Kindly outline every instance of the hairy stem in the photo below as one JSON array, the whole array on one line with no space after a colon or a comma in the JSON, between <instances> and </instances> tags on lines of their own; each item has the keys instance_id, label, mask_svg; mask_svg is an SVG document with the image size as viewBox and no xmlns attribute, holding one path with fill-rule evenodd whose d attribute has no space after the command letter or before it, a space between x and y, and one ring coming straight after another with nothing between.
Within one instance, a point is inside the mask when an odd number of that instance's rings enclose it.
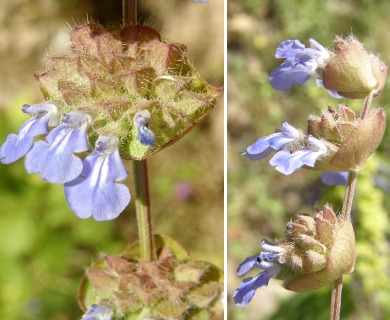
<instances>
[{"instance_id":1,"label":"hairy stem","mask_svg":"<svg viewBox=\"0 0 390 320\"><path fill-rule=\"evenodd\" d=\"M136 193L135 206L136 210L138 231L140 248L140 259L146 261L151 261L155 259L154 240L152 220L150 201L147 165L147 159L139 161L134 161L134 170ZM131 24L135 25L137 22L137 0L122 0L123 25Z\"/></svg>"},{"instance_id":2,"label":"hairy stem","mask_svg":"<svg viewBox=\"0 0 390 320\"><path fill-rule=\"evenodd\" d=\"M122 0L122 11L123 21L123 25L127 25L131 24L136 25L137 23L137 0Z\"/></svg>"},{"instance_id":3,"label":"hairy stem","mask_svg":"<svg viewBox=\"0 0 390 320\"><path fill-rule=\"evenodd\" d=\"M331 307L330 320L339 320L340 318L341 302L342 284L343 286L342 279L342 274L339 278L334 281L332 286Z\"/></svg>"},{"instance_id":4,"label":"hairy stem","mask_svg":"<svg viewBox=\"0 0 390 320\"><path fill-rule=\"evenodd\" d=\"M356 186L357 178L357 173L353 172L349 172L347 185L345 193L344 198L342 209L340 217L344 221L350 220L350 215L352 207L354 192ZM342 275L333 282L332 286L331 305L330 316L330 320L340 320L341 300L341 296L343 284L342 279Z\"/></svg>"},{"instance_id":5,"label":"hairy stem","mask_svg":"<svg viewBox=\"0 0 390 320\"><path fill-rule=\"evenodd\" d=\"M360 115L360 118L363 119L366 117L371 105L374 95L374 91L371 91L367 97L365 98L362 111Z\"/></svg>"},{"instance_id":6,"label":"hairy stem","mask_svg":"<svg viewBox=\"0 0 390 320\"><path fill-rule=\"evenodd\" d=\"M349 172L346 190L345 191L344 199L341 213L341 217L344 221L352 219L350 216L352 207L355 188L356 188L357 178L357 173L353 172ZM339 278L334 281L332 285L331 307L330 320L340 320L341 301L342 285L343 287L342 278L342 274ZM366 117L371 106L374 95L374 91L371 91L364 101L362 111L360 115L360 119L362 120Z\"/></svg>"},{"instance_id":7,"label":"hairy stem","mask_svg":"<svg viewBox=\"0 0 390 320\"><path fill-rule=\"evenodd\" d=\"M140 161L134 161L134 171L136 191L135 208L136 206L137 221L139 238L140 248L140 256L141 260L147 261L151 261L155 259L154 241L152 221L150 201L149 192L148 175L147 168L147 160L145 159Z\"/></svg>"},{"instance_id":8,"label":"hairy stem","mask_svg":"<svg viewBox=\"0 0 390 320\"><path fill-rule=\"evenodd\" d=\"M343 204L341 214L342 219L345 220L350 219L350 215L353 201L354 193L357 181L357 173L353 172L349 172L348 178L347 185L345 192Z\"/></svg>"}]
</instances>

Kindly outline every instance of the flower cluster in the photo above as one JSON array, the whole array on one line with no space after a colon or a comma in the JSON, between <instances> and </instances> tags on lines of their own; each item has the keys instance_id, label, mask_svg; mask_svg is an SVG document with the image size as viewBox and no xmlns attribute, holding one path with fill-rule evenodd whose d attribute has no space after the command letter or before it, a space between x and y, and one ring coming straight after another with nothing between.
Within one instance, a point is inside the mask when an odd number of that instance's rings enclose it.
<instances>
[{"instance_id":1,"label":"flower cluster","mask_svg":"<svg viewBox=\"0 0 390 320\"><path fill-rule=\"evenodd\" d=\"M284 260L284 255L286 254L286 250L281 247L266 240L262 240L261 245L262 251L260 254L249 257L241 263L237 270L237 274L240 276L246 273L256 266L264 271L253 277L249 277L243 280L233 296L234 302L239 306L244 306L251 301L257 289L259 288L268 286L269 280L272 278L276 278L280 271L280 265Z\"/></svg>"},{"instance_id":2,"label":"flower cluster","mask_svg":"<svg viewBox=\"0 0 390 320\"><path fill-rule=\"evenodd\" d=\"M214 106L222 90L211 86L202 79L188 61L185 45L165 42L155 29L145 26L125 26L118 30L107 30L95 23L86 23L73 28L70 33L70 52L61 56L47 56L48 70L35 75L47 102L23 106L22 111L32 117L20 127L18 134L10 134L0 149L0 161L4 164L12 163L26 155L25 168L31 174L39 174L43 180L57 184L64 184L65 195L70 208L81 218L93 217L97 221L114 219L123 211L130 201L129 189L121 182L129 175L121 159L142 160L178 140L201 120Z\"/></svg>"},{"instance_id":3,"label":"flower cluster","mask_svg":"<svg viewBox=\"0 0 390 320\"><path fill-rule=\"evenodd\" d=\"M0 149L0 161L6 165L26 155L25 164L26 169L30 174L39 173L42 179L55 184L64 184L65 194L70 207L80 218L88 218L92 216L97 221L114 219L121 213L130 201L130 194L126 185L116 183L125 179L128 174L118 152L119 138L112 136L101 136L96 140L94 150L82 161L78 155L90 150L87 134L87 130L91 120L88 114L81 112L73 112L63 115L60 123L58 109L54 104L45 102L40 104L23 106L23 111L33 117L25 122L19 130L18 135L10 133ZM35 138L42 136L46 135L45 140L41 139L34 142Z\"/></svg>"},{"instance_id":4,"label":"flower cluster","mask_svg":"<svg viewBox=\"0 0 390 320\"><path fill-rule=\"evenodd\" d=\"M295 84L303 84L313 77L317 79L322 79L322 74L321 69L325 66L325 62L329 59L329 51L313 39L310 39L311 48L307 48L298 40L288 40L281 43L276 51L275 58L282 58L286 59L284 63L272 72L269 79L272 87L275 89L284 91L290 89Z\"/></svg>"},{"instance_id":5,"label":"flower cluster","mask_svg":"<svg viewBox=\"0 0 390 320\"><path fill-rule=\"evenodd\" d=\"M315 164L318 158L325 155L327 151L326 145L320 140L310 135L305 138L302 132L292 126L286 122L282 122L283 131L278 131L274 134L261 138L251 145L242 154L252 160L259 160L264 158L271 154L274 151L279 151L270 159L270 164L276 168L276 170L286 175L291 174L304 166L314 167Z\"/></svg>"},{"instance_id":6,"label":"flower cluster","mask_svg":"<svg viewBox=\"0 0 390 320\"><path fill-rule=\"evenodd\" d=\"M275 278L283 281L283 286L290 291L303 292L317 289L334 280L343 274L352 272L355 264L355 238L353 228L350 220L336 217L335 213L328 205L319 210L314 218L305 214L299 214L295 219L286 225L286 240L274 244L265 240L261 242L262 253L249 257L242 262L237 270L237 275L243 275L255 267L264 270L255 277L249 277L243 280L233 295L233 299L238 306L244 306L251 301L257 289L268 285L270 279Z\"/></svg>"},{"instance_id":7,"label":"flower cluster","mask_svg":"<svg viewBox=\"0 0 390 320\"><path fill-rule=\"evenodd\" d=\"M287 40L281 43L276 51L275 57L287 59L282 64L271 73L269 78L271 86L275 89L283 91L290 89L295 84L304 84L312 77L316 78L317 85L328 89L329 93L336 98L345 97L355 99L365 98L372 90L377 95L383 88L387 73L387 66L377 57L371 53L366 52L361 43L351 36L347 40L337 37L334 44L335 48L334 52L327 49L313 39L309 40L311 48L307 48L298 40Z\"/></svg>"},{"instance_id":8,"label":"flower cluster","mask_svg":"<svg viewBox=\"0 0 390 320\"><path fill-rule=\"evenodd\" d=\"M275 155L271 158L270 163L278 171L285 175L290 175L302 167L317 170L324 172L322 178L323 182L330 185L346 185L347 172L358 172L363 169L366 161L379 145L384 135L386 124L386 118L382 109L374 109L369 111L363 120L359 118L353 110L342 104L337 111L329 107L321 116L309 116L307 135L286 122L282 122L283 130L259 139L251 145L242 154L251 160L260 160L268 156L273 152L277 151Z\"/></svg>"}]
</instances>

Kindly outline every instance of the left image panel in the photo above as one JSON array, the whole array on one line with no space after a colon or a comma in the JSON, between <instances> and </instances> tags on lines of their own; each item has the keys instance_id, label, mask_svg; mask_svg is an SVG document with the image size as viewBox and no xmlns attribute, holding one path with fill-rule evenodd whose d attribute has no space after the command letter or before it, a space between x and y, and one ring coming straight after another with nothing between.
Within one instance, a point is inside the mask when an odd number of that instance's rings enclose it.
<instances>
[{"instance_id":1,"label":"left image panel","mask_svg":"<svg viewBox=\"0 0 390 320\"><path fill-rule=\"evenodd\" d=\"M19 0L12 3L1 3L0 85L2 98L0 105L0 259L0 319L85 319L224 319L224 255L224 1L168 0L160 3L152 0L79 1Z\"/></svg>"}]
</instances>

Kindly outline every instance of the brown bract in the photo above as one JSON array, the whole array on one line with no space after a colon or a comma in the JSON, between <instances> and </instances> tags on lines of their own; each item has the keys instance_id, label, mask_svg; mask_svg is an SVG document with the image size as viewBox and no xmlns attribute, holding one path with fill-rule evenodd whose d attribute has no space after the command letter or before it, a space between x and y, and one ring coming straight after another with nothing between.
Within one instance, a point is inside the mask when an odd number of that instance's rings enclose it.
<instances>
[{"instance_id":1,"label":"brown bract","mask_svg":"<svg viewBox=\"0 0 390 320\"><path fill-rule=\"evenodd\" d=\"M363 120L359 120L358 124L345 139L339 147L337 152L330 163L340 169L340 171L348 171L357 172L363 169L367 160L375 151L381 142L382 141L386 126L386 116L383 109L374 109L369 111L367 117Z\"/></svg>"},{"instance_id":2,"label":"brown bract","mask_svg":"<svg viewBox=\"0 0 390 320\"><path fill-rule=\"evenodd\" d=\"M382 141L386 126L386 116L383 109L373 109L368 111L367 115L363 120L350 108L341 103L338 110L329 107L327 111L320 116L310 116L308 120L308 134L312 135L326 144L328 150L326 155L318 159L314 168L315 170L326 171L341 171L357 172L363 169L367 160L375 151Z\"/></svg>"},{"instance_id":3,"label":"brown bract","mask_svg":"<svg viewBox=\"0 0 390 320\"><path fill-rule=\"evenodd\" d=\"M327 284L332 282L342 274L351 273L354 269L356 254L354 231L350 220L346 219L338 218L330 206L326 206L320 209L315 217L303 214L298 215L298 217L287 225L286 232L286 242L279 245L286 249L283 266L285 267L278 278L285 281L283 285L286 289L297 292L304 292L318 289Z\"/></svg>"}]
</instances>

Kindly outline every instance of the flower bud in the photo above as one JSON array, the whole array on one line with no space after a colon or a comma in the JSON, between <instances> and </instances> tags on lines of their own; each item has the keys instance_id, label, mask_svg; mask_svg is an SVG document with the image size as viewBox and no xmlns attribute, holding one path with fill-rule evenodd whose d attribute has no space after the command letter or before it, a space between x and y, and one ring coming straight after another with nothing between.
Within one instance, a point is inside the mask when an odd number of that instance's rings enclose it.
<instances>
[{"instance_id":1,"label":"flower bud","mask_svg":"<svg viewBox=\"0 0 390 320\"><path fill-rule=\"evenodd\" d=\"M387 66L375 55L366 51L361 43L355 37L351 36L345 40L338 36L334 41L335 52L329 59L326 64L323 71L323 84L326 89L335 91L342 96L353 99L358 99L365 98L372 90L376 96L383 88L387 75Z\"/></svg>"},{"instance_id":2,"label":"flower bud","mask_svg":"<svg viewBox=\"0 0 390 320\"><path fill-rule=\"evenodd\" d=\"M355 238L353 228L350 220L345 220L336 217L335 212L328 206L323 207L314 218L306 215L298 215L297 219L287 224L286 235L287 241L277 244L286 250L283 259L285 263L281 263L281 271L277 277L279 279L284 280L283 286L290 291L303 292L317 289L333 281L343 274L350 273L353 271L355 263ZM308 224L312 226L308 228Z\"/></svg>"}]
</instances>

